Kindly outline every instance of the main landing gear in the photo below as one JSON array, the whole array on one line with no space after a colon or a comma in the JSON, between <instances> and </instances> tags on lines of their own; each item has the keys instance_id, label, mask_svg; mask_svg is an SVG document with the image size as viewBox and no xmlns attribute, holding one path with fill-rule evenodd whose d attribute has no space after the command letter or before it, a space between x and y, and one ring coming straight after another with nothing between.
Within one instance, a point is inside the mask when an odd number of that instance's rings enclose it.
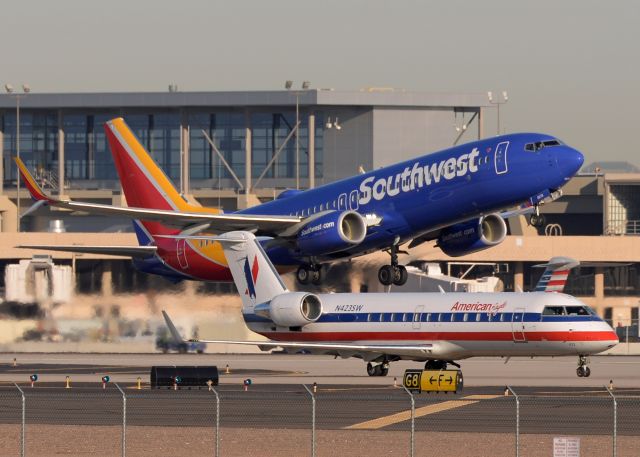
<instances>
[{"instance_id":1,"label":"main landing gear","mask_svg":"<svg viewBox=\"0 0 640 457\"><path fill-rule=\"evenodd\" d=\"M311 283L315 285L320 285L324 278L324 270L320 264L311 264L309 265L301 265L298 269L296 273L296 278L300 284L305 285Z\"/></svg>"},{"instance_id":2,"label":"main landing gear","mask_svg":"<svg viewBox=\"0 0 640 457\"><path fill-rule=\"evenodd\" d=\"M389 369L389 362L383 362L379 364L372 364L370 361L367 365L367 374L370 376L387 376Z\"/></svg>"},{"instance_id":3,"label":"main landing gear","mask_svg":"<svg viewBox=\"0 0 640 457\"><path fill-rule=\"evenodd\" d=\"M587 366L589 362L588 358L586 356L580 355L578 361L578 367L576 371L578 377L589 377L591 373L591 369Z\"/></svg>"},{"instance_id":4,"label":"main landing gear","mask_svg":"<svg viewBox=\"0 0 640 457\"><path fill-rule=\"evenodd\" d=\"M379 282L383 285L388 286L392 284L398 286L404 285L407 281L408 277L408 273L405 266L398 264L398 247L397 243L392 245L389 251L391 258L391 264L382 266L378 272L378 276Z\"/></svg>"},{"instance_id":5,"label":"main landing gear","mask_svg":"<svg viewBox=\"0 0 640 457\"><path fill-rule=\"evenodd\" d=\"M544 215L540 214L539 205L535 205L535 211L534 213L530 215L529 220L530 225L537 228L542 227L545 225L546 221Z\"/></svg>"},{"instance_id":6,"label":"main landing gear","mask_svg":"<svg viewBox=\"0 0 640 457\"><path fill-rule=\"evenodd\" d=\"M448 363L460 369L460 365L454 361L440 360L429 360L425 362L424 370L446 370Z\"/></svg>"}]
</instances>

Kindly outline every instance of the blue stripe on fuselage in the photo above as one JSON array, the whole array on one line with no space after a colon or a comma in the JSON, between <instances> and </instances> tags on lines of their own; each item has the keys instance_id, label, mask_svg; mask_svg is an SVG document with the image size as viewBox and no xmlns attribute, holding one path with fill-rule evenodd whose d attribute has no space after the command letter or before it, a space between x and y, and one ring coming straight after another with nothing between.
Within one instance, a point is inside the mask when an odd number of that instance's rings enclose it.
<instances>
[{"instance_id":1,"label":"blue stripe on fuselage","mask_svg":"<svg viewBox=\"0 0 640 457\"><path fill-rule=\"evenodd\" d=\"M370 323L388 322L401 323L412 323L416 313L410 312L382 313L370 312L372 313L332 313L324 314L315 322L320 323L351 323L355 322ZM438 322L447 323L453 322L458 323L497 322L507 323L512 322L514 314L520 315L520 313L498 313L494 315L487 313L453 313L449 312L437 313L422 312L416 322L434 323ZM542 315L538 313L525 313L522 322L575 322L602 321L599 317L590 315L586 316L573 315L569 316ZM243 314L244 320L248 322L259 322L268 323L272 320L253 314ZM456 315L455 320L451 320L452 313ZM467 314L467 321L463 320ZM519 318L516 322L520 322Z\"/></svg>"}]
</instances>

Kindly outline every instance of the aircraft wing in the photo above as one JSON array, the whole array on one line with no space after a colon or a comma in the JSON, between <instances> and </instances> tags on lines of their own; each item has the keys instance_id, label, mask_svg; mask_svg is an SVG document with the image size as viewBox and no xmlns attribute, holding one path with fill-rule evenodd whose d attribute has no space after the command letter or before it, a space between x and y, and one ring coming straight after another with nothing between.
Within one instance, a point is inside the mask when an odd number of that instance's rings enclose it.
<instances>
[{"instance_id":1,"label":"aircraft wing","mask_svg":"<svg viewBox=\"0 0 640 457\"><path fill-rule=\"evenodd\" d=\"M157 249L156 246L100 246L78 245L19 245L15 248L26 249L30 249L54 251L65 252L95 254L121 256L127 257L142 258L154 255Z\"/></svg>"},{"instance_id":2,"label":"aircraft wing","mask_svg":"<svg viewBox=\"0 0 640 457\"><path fill-rule=\"evenodd\" d=\"M304 219L296 216L280 215L217 214L163 210L129 207L120 207L102 204L78 202L53 198L44 192L30 173L21 159L16 157L15 160L23 180L31 195L36 202L35 206L39 207L45 205L106 216L117 216L150 221L159 221L166 225L182 229L190 227L198 226L200 230L226 231L241 230L255 231L268 234L278 234L301 223Z\"/></svg>"},{"instance_id":3,"label":"aircraft wing","mask_svg":"<svg viewBox=\"0 0 640 457\"><path fill-rule=\"evenodd\" d=\"M352 357L357 357L367 360L373 360L382 355L411 356L419 355L423 356L431 354L433 349L433 345L429 343L414 345L389 345L341 343L330 343L265 341L216 340L184 339L180 334L166 312L162 311L163 316L172 336L176 342L196 342L218 344L231 344L257 346L264 351L277 348L299 350L297 351L305 350L314 354L324 354L337 356L345 358Z\"/></svg>"}]
</instances>

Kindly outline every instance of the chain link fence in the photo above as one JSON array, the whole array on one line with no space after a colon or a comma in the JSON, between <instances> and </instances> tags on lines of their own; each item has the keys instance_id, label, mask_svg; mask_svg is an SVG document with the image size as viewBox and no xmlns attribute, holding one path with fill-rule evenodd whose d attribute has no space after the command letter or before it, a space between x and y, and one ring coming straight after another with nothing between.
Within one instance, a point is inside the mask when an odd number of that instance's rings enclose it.
<instances>
[{"instance_id":1,"label":"chain link fence","mask_svg":"<svg viewBox=\"0 0 640 457\"><path fill-rule=\"evenodd\" d=\"M32 387L15 385L0 387L0 447L2 456L107 455L138 456L176 455L182 456L353 456L376 455L421 456L554 456L554 440L569 438L577 454L556 454L571 456L637 456L640 448L640 390L610 390L606 387L577 394L568 389L530 394L523 388L506 388L504 392L476 394L413 394L401 387L305 386L282 385L241 387L228 385L207 389L153 390L109 384L105 390L92 387L57 388L42 386Z\"/></svg>"}]
</instances>

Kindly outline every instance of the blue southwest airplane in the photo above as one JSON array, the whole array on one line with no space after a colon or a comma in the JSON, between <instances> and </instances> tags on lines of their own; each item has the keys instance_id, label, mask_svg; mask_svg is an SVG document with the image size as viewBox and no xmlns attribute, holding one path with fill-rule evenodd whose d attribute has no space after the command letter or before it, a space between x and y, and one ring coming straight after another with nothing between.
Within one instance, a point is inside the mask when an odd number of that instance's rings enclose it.
<instances>
[{"instance_id":1,"label":"blue southwest airplane","mask_svg":"<svg viewBox=\"0 0 640 457\"><path fill-rule=\"evenodd\" d=\"M388 250L392 261L378 270L380 283L402 285L408 280L405 267L398 264L399 247L407 242L409 249L428 240L437 240L437 246L449 256L461 256L499 244L508 233L504 217L531 212L531 224L541 223L538 206L545 201L556 198L561 194L560 189L581 167L584 155L552 136L532 133L510 134L468 143L311 189L283 191L275 200L226 215L218 208L203 208L186 202L120 117L105 123L106 133L128 205L123 207L56 199L44 193L23 163L16 159L21 174L36 203L32 208L48 205L109 216L123 216L132 218L140 246L19 246L25 248L131 256L137 269L176 280L232 281L221 244L198 236L246 229L257 236L274 264L283 269L297 268L297 279L302 283L321 283L323 264L347 259L375 251Z\"/></svg>"}]
</instances>

